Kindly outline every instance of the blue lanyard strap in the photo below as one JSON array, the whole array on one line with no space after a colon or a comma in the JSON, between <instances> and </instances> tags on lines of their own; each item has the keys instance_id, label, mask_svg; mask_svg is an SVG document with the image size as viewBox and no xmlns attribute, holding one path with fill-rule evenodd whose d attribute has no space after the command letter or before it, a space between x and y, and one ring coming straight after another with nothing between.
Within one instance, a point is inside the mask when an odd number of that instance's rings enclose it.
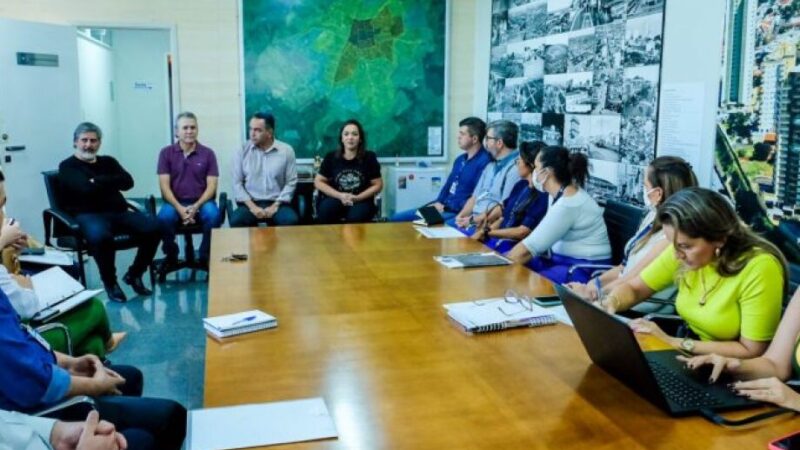
<instances>
[{"instance_id":1,"label":"blue lanyard strap","mask_svg":"<svg viewBox=\"0 0 800 450\"><path fill-rule=\"evenodd\" d=\"M636 234L634 238L630 240L626 246L624 251L624 255L622 263L623 266L626 265L631 252L633 249L644 236L648 234L653 227L653 222L651 222L638 233Z\"/></svg>"}]
</instances>

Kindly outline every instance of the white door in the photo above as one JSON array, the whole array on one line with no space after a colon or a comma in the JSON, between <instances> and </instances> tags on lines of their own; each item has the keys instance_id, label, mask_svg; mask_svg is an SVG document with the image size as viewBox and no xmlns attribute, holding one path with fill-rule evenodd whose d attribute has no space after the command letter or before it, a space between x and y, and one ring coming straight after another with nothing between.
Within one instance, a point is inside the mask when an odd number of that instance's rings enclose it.
<instances>
[{"instance_id":1,"label":"white door","mask_svg":"<svg viewBox=\"0 0 800 450\"><path fill-rule=\"evenodd\" d=\"M73 27L0 19L0 160L6 180L6 190L8 195L7 214L17 219L25 230L40 241L44 238L42 211L49 206L41 172L57 168L59 162L72 154L72 131L80 120L79 88L77 58L76 31ZM57 58L57 65L18 65L18 53L31 53L40 55L45 64L52 63L54 54Z\"/></svg>"}]
</instances>

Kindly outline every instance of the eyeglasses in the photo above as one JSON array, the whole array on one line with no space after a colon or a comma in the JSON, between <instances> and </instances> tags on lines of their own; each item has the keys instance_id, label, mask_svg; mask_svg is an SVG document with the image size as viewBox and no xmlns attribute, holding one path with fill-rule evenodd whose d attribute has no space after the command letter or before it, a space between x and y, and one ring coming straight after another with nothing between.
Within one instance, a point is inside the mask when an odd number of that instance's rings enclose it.
<instances>
[{"instance_id":1,"label":"eyeglasses","mask_svg":"<svg viewBox=\"0 0 800 450\"><path fill-rule=\"evenodd\" d=\"M486 141L494 140L498 140L499 138L497 137L486 135L485 138Z\"/></svg>"},{"instance_id":2,"label":"eyeglasses","mask_svg":"<svg viewBox=\"0 0 800 450\"><path fill-rule=\"evenodd\" d=\"M533 300L527 295L521 295L512 289L507 289L504 295L504 300L505 304L501 306L498 306L498 310L506 316L512 316L521 312L524 310L533 311ZM522 309L517 308L515 305L519 305ZM515 312L514 309L517 309Z\"/></svg>"}]
</instances>

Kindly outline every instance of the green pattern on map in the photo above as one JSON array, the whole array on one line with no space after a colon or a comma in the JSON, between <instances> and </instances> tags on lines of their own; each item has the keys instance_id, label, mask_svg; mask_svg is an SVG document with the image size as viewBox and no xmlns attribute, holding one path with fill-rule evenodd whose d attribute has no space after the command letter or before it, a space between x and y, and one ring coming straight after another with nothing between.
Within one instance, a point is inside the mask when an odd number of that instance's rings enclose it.
<instances>
[{"instance_id":1,"label":"green pattern on map","mask_svg":"<svg viewBox=\"0 0 800 450\"><path fill-rule=\"evenodd\" d=\"M369 148L383 157L404 156L428 156L428 127L442 127L444 115L445 0L368 0L356 2L348 0L243 0L243 26L246 115L260 110L273 112L276 117L276 136L294 147L298 158L313 158L337 147L339 129L343 121L354 117L364 124Z\"/></svg>"}]
</instances>

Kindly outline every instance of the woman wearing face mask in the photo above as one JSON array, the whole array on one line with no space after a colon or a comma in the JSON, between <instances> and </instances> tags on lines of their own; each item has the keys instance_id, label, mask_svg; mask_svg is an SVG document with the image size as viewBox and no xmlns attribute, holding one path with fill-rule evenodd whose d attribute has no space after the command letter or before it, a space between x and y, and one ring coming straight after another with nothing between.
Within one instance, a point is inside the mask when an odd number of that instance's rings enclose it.
<instances>
[{"instance_id":1,"label":"woman wearing face mask","mask_svg":"<svg viewBox=\"0 0 800 450\"><path fill-rule=\"evenodd\" d=\"M532 183L536 189L549 195L551 204L545 216L537 227L507 254L516 262L527 263L535 271L557 283L572 281L587 282L590 275L588 270L580 269L568 274L570 267L577 264L610 264L611 251L603 216L603 210L583 188L588 175L588 161L585 155L578 153L571 153L563 147L552 146L541 149L535 161Z\"/></svg>"},{"instance_id":2,"label":"woman wearing face mask","mask_svg":"<svg viewBox=\"0 0 800 450\"><path fill-rule=\"evenodd\" d=\"M761 355L773 337L781 315L782 299L786 291L787 267L785 259L776 247L754 233L739 219L730 203L719 194L707 189L692 187L674 193L658 210L656 220L661 223L667 239L672 244L637 276L618 286L600 302L609 311L623 311L673 283L679 287L675 305L678 312L698 339L669 337L655 323L641 319L631 321L634 331L656 335L675 348L697 354L715 353L726 357L749 358Z\"/></svg>"},{"instance_id":3,"label":"woman wearing face mask","mask_svg":"<svg viewBox=\"0 0 800 450\"><path fill-rule=\"evenodd\" d=\"M587 283L571 283L567 285L574 291L585 298L595 300L610 292L617 286L633 278L668 247L670 243L666 238L660 223L655 222L656 208L675 193L685 188L697 186L697 180L690 165L681 158L669 156L655 158L646 169L642 195L643 201L648 210L637 231L626 245L623 263L595 277ZM675 288L671 286L663 291L654 295L655 298L671 298ZM643 303L633 308L642 313L652 312Z\"/></svg>"},{"instance_id":4,"label":"woman wearing face mask","mask_svg":"<svg viewBox=\"0 0 800 450\"><path fill-rule=\"evenodd\" d=\"M537 226L544 216L548 207L547 195L537 190L532 187L532 175L536 157L545 144L540 141L520 143L519 156L516 161L518 173L521 179L514 186L509 196L501 205L497 205L489 211L486 227L477 230L471 237L479 241L501 253L507 251L518 241L524 238Z\"/></svg>"}]
</instances>

